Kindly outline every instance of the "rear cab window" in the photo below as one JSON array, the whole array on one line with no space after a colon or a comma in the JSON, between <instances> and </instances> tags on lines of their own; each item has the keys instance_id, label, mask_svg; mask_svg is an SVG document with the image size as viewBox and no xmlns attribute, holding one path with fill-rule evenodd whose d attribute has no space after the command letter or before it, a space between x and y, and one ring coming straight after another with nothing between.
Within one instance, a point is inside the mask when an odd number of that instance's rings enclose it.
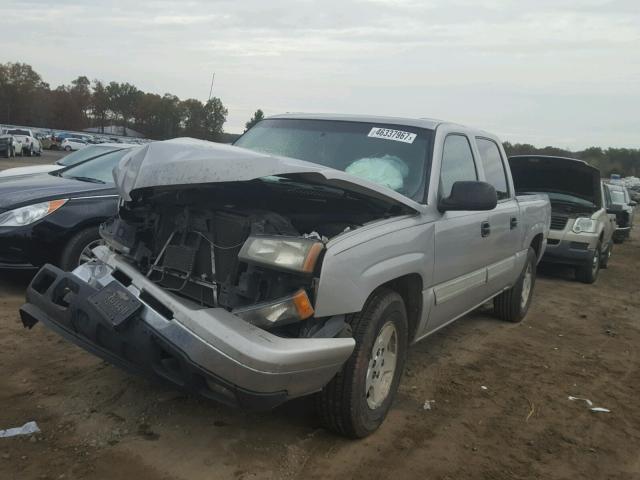
<instances>
[{"instance_id":1,"label":"rear cab window","mask_svg":"<svg viewBox=\"0 0 640 480\"><path fill-rule=\"evenodd\" d=\"M496 190L498 201L510 198L510 195L504 162L498 146L494 141L483 137L476 137L476 142L484 170L486 182L492 185Z\"/></svg>"}]
</instances>

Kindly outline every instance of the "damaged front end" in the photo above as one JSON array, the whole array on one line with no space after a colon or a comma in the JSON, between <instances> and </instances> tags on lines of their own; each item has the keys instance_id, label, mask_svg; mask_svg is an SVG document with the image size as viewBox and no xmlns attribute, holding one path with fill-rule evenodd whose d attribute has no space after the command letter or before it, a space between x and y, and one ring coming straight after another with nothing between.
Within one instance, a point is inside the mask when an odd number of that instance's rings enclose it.
<instances>
[{"instance_id":1,"label":"damaged front end","mask_svg":"<svg viewBox=\"0 0 640 480\"><path fill-rule=\"evenodd\" d=\"M27 303L20 309L23 322L28 328L40 321L80 346L110 362L137 373L165 379L177 386L223 402L253 408L271 408L291 398L316 392L325 386L350 356L355 344L344 316L317 318L314 309L317 289L328 240L368 223L410 211L406 205L377 194L368 195L360 188L348 189L308 180L314 169L305 164L301 175L295 174L296 161L288 161L286 169L275 163L267 176L208 179L202 174L200 182L161 179L120 187L122 198L119 216L100 227L107 245L94 249L97 259L67 273L47 264L36 276L27 290ZM141 179L142 167L126 157L115 179ZM147 157L162 142L146 150Z\"/></svg>"}]
</instances>

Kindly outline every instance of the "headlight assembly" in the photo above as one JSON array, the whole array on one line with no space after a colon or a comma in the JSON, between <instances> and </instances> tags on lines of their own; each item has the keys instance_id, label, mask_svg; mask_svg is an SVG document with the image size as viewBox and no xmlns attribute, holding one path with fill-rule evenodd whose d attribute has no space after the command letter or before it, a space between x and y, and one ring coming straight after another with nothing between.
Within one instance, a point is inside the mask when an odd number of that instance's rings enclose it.
<instances>
[{"instance_id":1,"label":"headlight assembly","mask_svg":"<svg viewBox=\"0 0 640 480\"><path fill-rule=\"evenodd\" d=\"M597 222L589 218L584 217L580 217L575 220L573 227L573 231L576 233L596 233L597 229Z\"/></svg>"},{"instance_id":2,"label":"headlight assembly","mask_svg":"<svg viewBox=\"0 0 640 480\"><path fill-rule=\"evenodd\" d=\"M54 212L65 204L68 199L59 199L26 206L5 212L0 215L0 227L16 227L29 225L41 219Z\"/></svg>"},{"instance_id":3,"label":"headlight assembly","mask_svg":"<svg viewBox=\"0 0 640 480\"><path fill-rule=\"evenodd\" d=\"M257 304L233 310L232 313L239 316L248 322L257 326L266 328L298 322L310 317L314 314L314 310L306 293L302 288L292 295L272 301Z\"/></svg>"},{"instance_id":4,"label":"headlight assembly","mask_svg":"<svg viewBox=\"0 0 640 480\"><path fill-rule=\"evenodd\" d=\"M320 254L324 248L324 244L318 240L293 237L271 236L251 236L245 242L238 256L243 261L283 270L306 274L310 274L313 272Z\"/></svg>"}]
</instances>

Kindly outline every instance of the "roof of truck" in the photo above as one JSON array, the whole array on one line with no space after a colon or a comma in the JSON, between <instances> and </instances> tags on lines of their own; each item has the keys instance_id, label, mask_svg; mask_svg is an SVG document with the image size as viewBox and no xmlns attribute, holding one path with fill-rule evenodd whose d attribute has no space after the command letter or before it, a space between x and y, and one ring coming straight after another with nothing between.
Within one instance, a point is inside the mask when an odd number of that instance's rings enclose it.
<instances>
[{"instance_id":1,"label":"roof of truck","mask_svg":"<svg viewBox=\"0 0 640 480\"><path fill-rule=\"evenodd\" d=\"M419 118L399 117L387 116L365 115L341 114L300 113L287 113L267 117L271 119L302 119L340 121L360 122L379 123L403 125L429 129L435 129L438 125L446 123L452 123L436 119L428 118Z\"/></svg>"},{"instance_id":2,"label":"roof of truck","mask_svg":"<svg viewBox=\"0 0 640 480\"><path fill-rule=\"evenodd\" d=\"M287 113L267 117L267 119L299 119L356 122L379 123L402 126L408 126L433 130L442 125L456 126L461 128L474 135L486 136L492 138L497 138L496 134L477 128L464 125L459 123L430 118L420 118L366 115L342 114L307 113Z\"/></svg>"}]
</instances>

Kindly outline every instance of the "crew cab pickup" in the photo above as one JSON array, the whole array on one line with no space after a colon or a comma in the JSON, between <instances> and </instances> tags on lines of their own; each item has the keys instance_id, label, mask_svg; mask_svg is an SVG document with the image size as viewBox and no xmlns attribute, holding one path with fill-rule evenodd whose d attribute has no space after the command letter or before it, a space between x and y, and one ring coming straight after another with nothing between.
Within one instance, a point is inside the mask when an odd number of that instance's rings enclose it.
<instances>
[{"instance_id":1,"label":"crew cab pickup","mask_svg":"<svg viewBox=\"0 0 640 480\"><path fill-rule=\"evenodd\" d=\"M513 322L522 320L530 306L538 262L544 252L551 217L547 195L516 196L505 153L498 138L486 132L439 121L360 116L283 115L261 121L231 146L186 139L156 142L124 157L113 173L121 197L119 215L100 229L106 245L94 248L96 259L68 273L46 264L33 279L20 313L25 326L31 328L39 321L98 356L134 372L161 379L210 398L244 407L270 408L296 397L317 393L320 416L328 427L350 437L364 437L378 428L390 408L403 371L409 345L433 333L491 299L498 318Z\"/></svg>"}]
</instances>

